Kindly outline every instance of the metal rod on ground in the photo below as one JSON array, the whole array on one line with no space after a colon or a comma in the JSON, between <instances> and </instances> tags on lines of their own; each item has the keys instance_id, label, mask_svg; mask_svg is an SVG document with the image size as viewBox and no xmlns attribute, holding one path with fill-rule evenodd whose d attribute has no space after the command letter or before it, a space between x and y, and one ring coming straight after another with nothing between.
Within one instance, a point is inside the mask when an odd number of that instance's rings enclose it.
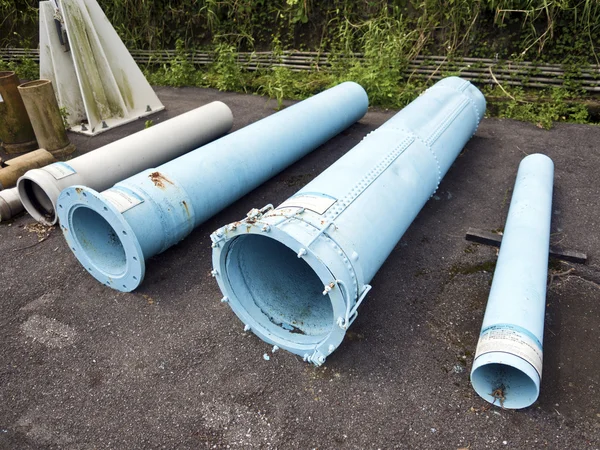
<instances>
[{"instance_id":1,"label":"metal rod on ground","mask_svg":"<svg viewBox=\"0 0 600 450\"><path fill-rule=\"evenodd\" d=\"M466 143L475 132L485 112L485 98L470 82L452 76L436 84L361 142L296 194L274 209L270 206L251 211L245 219L220 228L211 235L213 250L213 272L227 302L246 327L264 341L301 356L319 366L340 345L348 328L357 316L357 309L371 288L368 284L432 194Z\"/></svg>"},{"instance_id":2,"label":"metal rod on ground","mask_svg":"<svg viewBox=\"0 0 600 450\"><path fill-rule=\"evenodd\" d=\"M544 325L552 201L554 166L552 160L545 155L533 154L523 159L519 167L500 250L471 373L471 382L474 389L482 398L503 408L518 409L527 407L535 402L539 394L542 370L543 349L542 345Z\"/></svg>"},{"instance_id":3,"label":"metal rod on ground","mask_svg":"<svg viewBox=\"0 0 600 450\"><path fill-rule=\"evenodd\" d=\"M361 118L367 111L368 99L364 89L356 83L346 82L294 105L159 167L142 172L101 193L82 186L67 188L60 194L58 210L64 235L78 260L97 280L119 291L131 291L141 283L145 272L145 260L167 249L184 238L201 223L345 129Z\"/></svg>"},{"instance_id":4,"label":"metal rod on ground","mask_svg":"<svg viewBox=\"0 0 600 450\"><path fill-rule=\"evenodd\" d=\"M496 247L500 247L502 240L502 236L497 234L477 229L469 228L466 234L465 239L469 241L482 244ZM587 260L587 254L578 251L565 249L556 246L551 246L549 256L555 258L565 261L581 264L585 264Z\"/></svg>"},{"instance_id":5,"label":"metal rod on ground","mask_svg":"<svg viewBox=\"0 0 600 450\"><path fill-rule=\"evenodd\" d=\"M231 110L222 102L214 102L198 108L109 144L66 162L61 162L39 169L30 170L19 179L17 187L24 206L34 219L47 225L55 224L57 220L56 210L58 197L61 191L67 187L75 185L83 185L100 190L107 189L115 183L143 170L166 162L224 135L231 129L233 122Z\"/></svg>"}]
</instances>

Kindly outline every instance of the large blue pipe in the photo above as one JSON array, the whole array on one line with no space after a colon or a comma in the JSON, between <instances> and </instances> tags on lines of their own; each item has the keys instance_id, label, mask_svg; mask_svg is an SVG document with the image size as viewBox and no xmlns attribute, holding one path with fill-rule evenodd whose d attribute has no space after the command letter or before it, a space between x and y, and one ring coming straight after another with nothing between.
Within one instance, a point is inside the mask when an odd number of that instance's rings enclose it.
<instances>
[{"instance_id":1,"label":"large blue pipe","mask_svg":"<svg viewBox=\"0 0 600 450\"><path fill-rule=\"evenodd\" d=\"M281 111L154 169L149 169L123 181L101 193L80 185L67 188L60 194L58 212L63 232L70 247L82 265L99 281L119 291L131 291L141 283L145 270L145 259L162 252L188 235L193 229L219 211L342 131L361 118L368 109L368 98L363 88L356 83L346 82Z\"/></svg>"},{"instance_id":2,"label":"large blue pipe","mask_svg":"<svg viewBox=\"0 0 600 450\"><path fill-rule=\"evenodd\" d=\"M370 288L368 284L437 187L459 153L476 130L485 110L485 100L480 91L468 82L455 76L440 81L356 146L295 195L275 209L270 206L250 212L248 218L218 229L212 236L214 273L226 301L248 329L269 343L302 356L306 360L318 365L340 345L348 327L356 317L358 307Z\"/></svg>"},{"instance_id":3,"label":"large blue pipe","mask_svg":"<svg viewBox=\"0 0 600 450\"><path fill-rule=\"evenodd\" d=\"M543 346L542 348L545 310L554 167L552 160L545 155L533 154L523 159L519 168L485 314L471 374L472 386L482 398L501 407L518 409L530 406L538 399L542 370Z\"/></svg>"}]
</instances>

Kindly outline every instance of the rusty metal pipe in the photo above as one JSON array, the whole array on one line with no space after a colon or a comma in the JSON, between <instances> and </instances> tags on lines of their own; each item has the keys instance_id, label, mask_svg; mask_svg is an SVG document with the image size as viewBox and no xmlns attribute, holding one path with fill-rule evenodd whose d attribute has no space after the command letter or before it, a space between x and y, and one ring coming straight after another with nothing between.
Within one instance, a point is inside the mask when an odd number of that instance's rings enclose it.
<instances>
[{"instance_id":1,"label":"rusty metal pipe","mask_svg":"<svg viewBox=\"0 0 600 450\"><path fill-rule=\"evenodd\" d=\"M18 90L19 80L17 76L14 72L4 71L0 71L0 143L7 153L12 154L24 153L38 148L35 135L23 101Z\"/></svg>"},{"instance_id":2,"label":"rusty metal pipe","mask_svg":"<svg viewBox=\"0 0 600 450\"><path fill-rule=\"evenodd\" d=\"M16 186L17 180L29 170L32 169L46 166L56 161L53 155L44 149L39 149L37 150L9 160L4 163L6 167L0 168L0 190L7 189Z\"/></svg>"}]
</instances>

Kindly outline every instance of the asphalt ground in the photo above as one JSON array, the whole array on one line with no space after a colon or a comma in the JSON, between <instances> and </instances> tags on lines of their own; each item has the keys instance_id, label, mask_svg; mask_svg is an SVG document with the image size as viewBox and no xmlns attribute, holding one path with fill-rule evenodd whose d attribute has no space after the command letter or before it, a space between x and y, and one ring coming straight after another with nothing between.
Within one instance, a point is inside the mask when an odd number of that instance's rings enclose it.
<instances>
[{"instance_id":1,"label":"asphalt ground","mask_svg":"<svg viewBox=\"0 0 600 450\"><path fill-rule=\"evenodd\" d=\"M394 111L371 110L361 121L203 224L182 242L148 261L145 282L133 293L114 292L88 275L68 249L59 230L39 230L27 214L0 225L0 449L283 448L393 448L454 449L515 448L600 449L600 336L600 179L600 127L580 125L558 125L550 131L510 120L486 119L444 179L435 197L428 202L373 280L373 287L343 343L319 369L282 350L263 360L270 347L244 328L222 298L211 272L210 233L222 225L244 217L249 209L285 200L394 114ZM549 155L556 165L551 242L588 254L588 265L551 262L547 303L543 378L540 397L532 407L518 411L505 410L481 400L469 385L469 373L497 256L495 248L469 243L463 238L469 226L489 231L503 228L518 165L524 155L537 152ZM234 112L235 130L275 112L275 103L262 97L195 88L156 88L167 110L151 117L155 124L213 100L225 101ZM92 138L70 135L82 153L144 128L143 119Z\"/></svg>"}]
</instances>

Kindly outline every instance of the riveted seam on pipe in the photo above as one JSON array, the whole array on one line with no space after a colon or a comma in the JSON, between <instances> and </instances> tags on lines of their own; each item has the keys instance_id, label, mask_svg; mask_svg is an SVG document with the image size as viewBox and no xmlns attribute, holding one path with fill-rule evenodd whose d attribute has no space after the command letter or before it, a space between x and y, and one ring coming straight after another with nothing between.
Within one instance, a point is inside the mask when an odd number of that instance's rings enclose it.
<instances>
[{"instance_id":1,"label":"riveted seam on pipe","mask_svg":"<svg viewBox=\"0 0 600 450\"><path fill-rule=\"evenodd\" d=\"M359 284L362 284L362 280L359 282L357 271L354 265L350 261L350 259L343 249L352 247L340 245L333 236L327 233L329 226L333 225L336 231L339 231L337 226L332 222L324 229L320 229L312 223L305 220L299 217L294 217L287 223L291 223L295 220L302 222L303 226L308 229L313 229L317 231L314 241L312 241L305 247L309 248L315 241L322 240L334 250L343 261L352 279L355 294L359 294ZM350 301L349 297L346 301Z\"/></svg>"},{"instance_id":2,"label":"riveted seam on pipe","mask_svg":"<svg viewBox=\"0 0 600 450\"><path fill-rule=\"evenodd\" d=\"M442 88L452 90L466 96L467 101L471 104L474 109L476 114L475 127L471 137L475 134L479 126L480 122L481 121L477 119L480 117L480 112L478 107L476 103L471 96L466 95L465 90L472 84L467 81L465 83L457 88L452 86L444 85ZM431 89L436 88L433 86Z\"/></svg>"},{"instance_id":3,"label":"riveted seam on pipe","mask_svg":"<svg viewBox=\"0 0 600 450\"><path fill-rule=\"evenodd\" d=\"M271 227L276 227L280 229L297 221L306 229L318 232L311 241L305 246L304 250L309 249L314 243L320 239L324 239L326 244L329 244L343 261L352 279L353 289L356 295L360 295L361 290L360 286L365 286L363 276L359 265L352 264L351 259L344 249L350 249L355 252L354 247L344 241L343 234L332 220L326 226L320 228L310 221L300 215L307 212L302 208L290 215L285 215L277 214L277 209L271 210L259 219L267 219L276 217L281 215L284 218L278 222L270 223L265 223L264 229L267 230ZM225 234L221 233L220 237L218 231L211 235L212 242L218 247L221 241L226 239ZM337 238L330 235L327 231L332 225L338 233ZM240 223L249 223L247 218L240 221Z\"/></svg>"},{"instance_id":4,"label":"riveted seam on pipe","mask_svg":"<svg viewBox=\"0 0 600 450\"><path fill-rule=\"evenodd\" d=\"M439 137L443 134L466 107L469 102L465 97L463 100L453 112L445 118L442 122L431 135L427 138L426 142L428 146L433 146Z\"/></svg>"},{"instance_id":5,"label":"riveted seam on pipe","mask_svg":"<svg viewBox=\"0 0 600 450\"><path fill-rule=\"evenodd\" d=\"M427 148L432 155L436 162L437 170L437 183L435 189L431 195L432 197L439 187L443 176L441 170L439 160L432 147L439 138L462 112L471 100L468 98L464 98L463 100L456 108L436 129L427 139L424 139L420 136L412 133L402 128L394 126L388 126L387 129L392 129L411 134ZM470 83L466 82L466 86L470 85ZM463 91L457 91L462 93L463 95ZM477 123L475 129L477 129Z\"/></svg>"},{"instance_id":6,"label":"riveted seam on pipe","mask_svg":"<svg viewBox=\"0 0 600 450\"><path fill-rule=\"evenodd\" d=\"M325 219L332 221L337 217L355 200L392 164L414 142L415 136L409 133L409 136L404 139L401 143L384 157L378 164L353 186L351 190L329 211L325 215ZM397 129L398 130L408 133L408 131Z\"/></svg>"},{"instance_id":7,"label":"riveted seam on pipe","mask_svg":"<svg viewBox=\"0 0 600 450\"><path fill-rule=\"evenodd\" d=\"M351 259L347 253L347 249L354 251L353 246L349 245L345 242L337 242L343 240L343 234L333 222L328 222L327 226L323 227L319 227L310 221L300 216L297 212L290 216L283 216L284 219L275 223L265 223L265 226L269 225L281 229L286 225L293 225L294 221L309 230L309 234L316 233L309 243L305 245L305 249L309 249L314 243L319 241L333 249L336 254L342 261L352 281L351 293L347 286L346 295L342 295L346 303L347 309L353 308L352 300L361 295L367 285L365 285L359 265L352 264ZM276 208L258 219L266 219L273 218L278 216ZM217 244L221 241L225 239L225 235L219 236L215 232L211 237L212 241ZM338 232L337 238L327 232L331 226ZM332 272L332 282L337 285L339 281ZM240 224L249 224L247 217L239 222Z\"/></svg>"}]
</instances>

